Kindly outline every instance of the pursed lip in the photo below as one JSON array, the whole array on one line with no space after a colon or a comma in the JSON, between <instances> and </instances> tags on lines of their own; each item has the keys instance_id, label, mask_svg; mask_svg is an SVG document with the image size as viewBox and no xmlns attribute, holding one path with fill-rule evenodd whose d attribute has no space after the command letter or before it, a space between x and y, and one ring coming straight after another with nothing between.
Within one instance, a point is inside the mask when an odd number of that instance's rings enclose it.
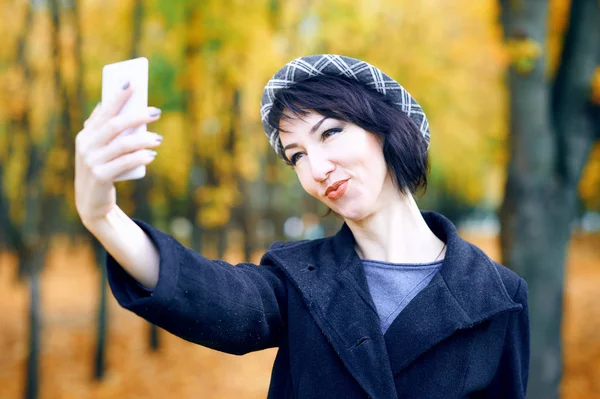
<instances>
[{"instance_id":1,"label":"pursed lip","mask_svg":"<svg viewBox=\"0 0 600 399\"><path fill-rule=\"evenodd\" d=\"M324 194L326 196L332 191L337 190L338 187L339 189L339 186L348 180L350 179L346 179L344 180L340 180L335 182L327 187Z\"/></svg>"}]
</instances>

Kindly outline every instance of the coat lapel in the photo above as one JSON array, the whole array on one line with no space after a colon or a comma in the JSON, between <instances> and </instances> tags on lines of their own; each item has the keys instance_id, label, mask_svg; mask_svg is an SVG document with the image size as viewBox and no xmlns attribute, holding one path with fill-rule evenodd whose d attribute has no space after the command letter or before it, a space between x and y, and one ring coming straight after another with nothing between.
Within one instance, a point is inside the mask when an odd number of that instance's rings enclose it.
<instances>
[{"instance_id":1,"label":"coat lapel","mask_svg":"<svg viewBox=\"0 0 600 399\"><path fill-rule=\"evenodd\" d=\"M497 314L503 312L520 310L522 306L511 299L506 290L500 276L491 260L477 248L459 237L453 224L443 216L430 212L422 212L425 220L434 233L448 245L443 265L427 287L418 294L397 317L386 332L385 340L393 373L398 374L420 355L460 329L466 329L484 321Z\"/></svg>"},{"instance_id":2,"label":"coat lapel","mask_svg":"<svg viewBox=\"0 0 600 399\"><path fill-rule=\"evenodd\" d=\"M346 368L368 395L373 398L397 398L395 386L384 339L379 326L379 319L369 292L362 264L354 249L354 238L346 224L332 239L321 240L322 245L312 245L307 247L303 245L289 246L282 250L276 250L271 253L274 259L281 265L288 276L301 293L308 309ZM313 252L308 254L308 248Z\"/></svg>"},{"instance_id":3,"label":"coat lapel","mask_svg":"<svg viewBox=\"0 0 600 399\"><path fill-rule=\"evenodd\" d=\"M385 341L392 369L394 375L399 373L420 355L461 328L466 328L471 325L471 321L449 292L445 283L438 273L424 290L420 292L396 318L385 333Z\"/></svg>"}]
</instances>

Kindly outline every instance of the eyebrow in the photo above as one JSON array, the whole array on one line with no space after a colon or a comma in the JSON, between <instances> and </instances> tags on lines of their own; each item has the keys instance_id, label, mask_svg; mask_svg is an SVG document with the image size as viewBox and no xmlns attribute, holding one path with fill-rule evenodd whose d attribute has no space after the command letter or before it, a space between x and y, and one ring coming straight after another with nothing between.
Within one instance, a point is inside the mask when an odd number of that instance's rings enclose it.
<instances>
[{"instance_id":1,"label":"eyebrow","mask_svg":"<svg viewBox=\"0 0 600 399\"><path fill-rule=\"evenodd\" d=\"M327 119L329 119L329 117L324 117L312 127L309 133L312 134L317 131L323 122ZM297 143L291 143L289 144L283 148L284 152L289 149L295 148L299 146L298 145Z\"/></svg>"}]
</instances>

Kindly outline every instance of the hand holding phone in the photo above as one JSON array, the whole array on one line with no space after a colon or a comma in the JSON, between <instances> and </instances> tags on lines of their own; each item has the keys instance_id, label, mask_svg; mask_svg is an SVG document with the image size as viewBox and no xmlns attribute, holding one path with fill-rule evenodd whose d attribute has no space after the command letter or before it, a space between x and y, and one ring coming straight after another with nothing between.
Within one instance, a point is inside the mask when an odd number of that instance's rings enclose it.
<instances>
[{"instance_id":1,"label":"hand holding phone","mask_svg":"<svg viewBox=\"0 0 600 399\"><path fill-rule=\"evenodd\" d=\"M156 133L146 132L146 124L157 121L160 117L160 109L153 107L147 107L147 60L133 60L142 64L135 66L123 63L119 65L111 64L103 71L103 103L97 105L83 125L83 129L75 136L75 203L77 211L84 225L91 231L97 226L104 224L111 216L119 213L116 198L115 181L142 178L145 174L145 167L139 168L153 162L157 152L151 149L161 145L162 137Z\"/></svg>"},{"instance_id":2,"label":"hand holding phone","mask_svg":"<svg viewBox=\"0 0 600 399\"><path fill-rule=\"evenodd\" d=\"M107 103L114 100L122 92L124 85L129 84L132 86L133 92L121 110L118 115L128 115L139 114L146 111L148 104L148 60L144 57L137 58L106 65L103 67L102 76L102 103ZM118 176L114 181L119 181L139 179L144 177L146 173L146 165L140 165ZM119 136L142 133L147 131L146 123L137 127L124 130Z\"/></svg>"}]
</instances>

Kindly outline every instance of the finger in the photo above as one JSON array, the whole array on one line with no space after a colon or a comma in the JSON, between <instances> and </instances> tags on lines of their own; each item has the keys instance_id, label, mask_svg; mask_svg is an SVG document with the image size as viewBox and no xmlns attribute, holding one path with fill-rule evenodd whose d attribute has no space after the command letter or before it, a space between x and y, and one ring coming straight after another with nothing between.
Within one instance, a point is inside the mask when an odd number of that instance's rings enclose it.
<instances>
[{"instance_id":1,"label":"finger","mask_svg":"<svg viewBox=\"0 0 600 399\"><path fill-rule=\"evenodd\" d=\"M98 102L90 115L84 123L84 128L87 128L88 126L94 119L99 113L101 108L101 102Z\"/></svg>"},{"instance_id":2,"label":"finger","mask_svg":"<svg viewBox=\"0 0 600 399\"><path fill-rule=\"evenodd\" d=\"M159 119L161 114L161 110L155 107L147 107L144 113L132 115L118 115L105 122L97 133L93 137L89 137L89 148L98 148L103 146L115 139L120 134L127 129L135 128L144 124L148 124Z\"/></svg>"},{"instance_id":3,"label":"finger","mask_svg":"<svg viewBox=\"0 0 600 399\"><path fill-rule=\"evenodd\" d=\"M107 145L89 154L85 163L90 166L107 163L123 155L143 149L154 148L160 146L163 138L159 135L153 132L147 132L140 134L134 134L118 137Z\"/></svg>"},{"instance_id":4,"label":"finger","mask_svg":"<svg viewBox=\"0 0 600 399\"><path fill-rule=\"evenodd\" d=\"M90 122L90 128L95 128L104 124L106 121L115 116L119 113L127 101L133 93L133 88L130 82L126 82L118 93L115 98L110 100L103 104L100 111L98 115L94 120Z\"/></svg>"},{"instance_id":5,"label":"finger","mask_svg":"<svg viewBox=\"0 0 600 399\"><path fill-rule=\"evenodd\" d=\"M92 174L96 180L102 183L111 183L120 175L141 165L146 165L152 162L156 156L156 151L143 149L138 151L123 155L107 163L94 166L91 171Z\"/></svg>"}]
</instances>

